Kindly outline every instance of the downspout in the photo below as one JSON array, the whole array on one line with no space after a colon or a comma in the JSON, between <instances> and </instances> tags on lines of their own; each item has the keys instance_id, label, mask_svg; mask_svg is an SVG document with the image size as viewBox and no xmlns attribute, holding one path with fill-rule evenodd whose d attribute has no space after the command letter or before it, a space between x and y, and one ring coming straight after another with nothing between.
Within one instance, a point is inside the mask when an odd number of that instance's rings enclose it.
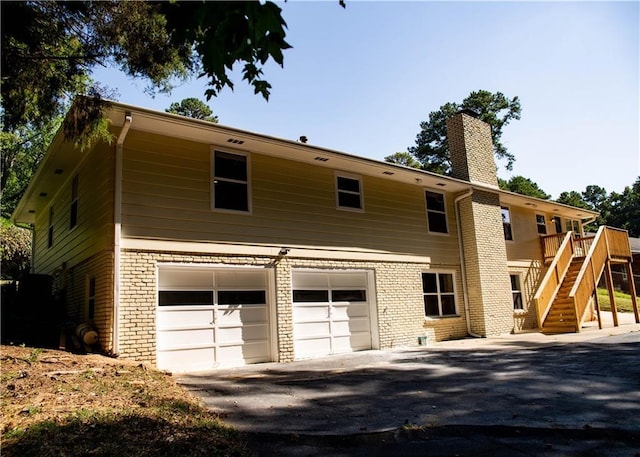
<instances>
[{"instance_id":1,"label":"downspout","mask_svg":"<svg viewBox=\"0 0 640 457\"><path fill-rule=\"evenodd\" d=\"M455 198L454 203L455 212L458 235L458 243L461 269L463 292L463 298L467 330L469 335L476 338L482 338L482 336L471 331L471 325L469 311L469 305L467 287L466 269L462 239L462 234L460 216L458 203L463 199L469 197L473 194L473 188L469 188L467 192Z\"/></svg>"},{"instance_id":2,"label":"downspout","mask_svg":"<svg viewBox=\"0 0 640 457\"><path fill-rule=\"evenodd\" d=\"M120 290L120 264L121 218L122 196L123 155L123 145L132 122L132 116L129 112L125 114L124 124L116 143L115 172L114 195L114 273L113 296L114 303L113 318L113 353L119 354L119 324L120 318L119 314Z\"/></svg>"}]
</instances>

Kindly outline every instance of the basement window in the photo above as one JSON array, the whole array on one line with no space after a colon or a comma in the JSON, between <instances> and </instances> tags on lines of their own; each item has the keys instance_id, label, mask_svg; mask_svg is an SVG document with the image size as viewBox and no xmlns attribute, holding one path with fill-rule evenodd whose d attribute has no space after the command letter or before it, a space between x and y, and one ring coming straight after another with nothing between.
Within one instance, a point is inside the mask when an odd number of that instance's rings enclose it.
<instances>
[{"instance_id":1,"label":"basement window","mask_svg":"<svg viewBox=\"0 0 640 457\"><path fill-rule=\"evenodd\" d=\"M457 316L457 311L454 284L454 276L452 273L431 272L427 273L422 273L422 281L425 317L438 317Z\"/></svg>"},{"instance_id":2,"label":"basement window","mask_svg":"<svg viewBox=\"0 0 640 457\"><path fill-rule=\"evenodd\" d=\"M511 274L510 277L511 287L512 291L513 305L515 311L520 311L524 310L521 284L520 280L520 276L516 274Z\"/></svg>"}]
</instances>

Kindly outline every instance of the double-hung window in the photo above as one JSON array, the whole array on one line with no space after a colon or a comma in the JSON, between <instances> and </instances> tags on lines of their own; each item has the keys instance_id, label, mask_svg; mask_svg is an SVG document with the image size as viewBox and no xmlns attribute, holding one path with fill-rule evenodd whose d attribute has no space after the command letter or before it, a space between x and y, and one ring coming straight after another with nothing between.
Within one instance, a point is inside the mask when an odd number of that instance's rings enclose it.
<instances>
[{"instance_id":1,"label":"double-hung window","mask_svg":"<svg viewBox=\"0 0 640 457\"><path fill-rule=\"evenodd\" d=\"M422 279L425 317L438 317L453 316L457 315L456 302L454 284L454 274L438 272L430 273L422 273Z\"/></svg>"},{"instance_id":2,"label":"double-hung window","mask_svg":"<svg viewBox=\"0 0 640 457\"><path fill-rule=\"evenodd\" d=\"M71 194L70 217L70 230L76 227L78 223L78 175L75 175L72 181Z\"/></svg>"},{"instance_id":3,"label":"double-hung window","mask_svg":"<svg viewBox=\"0 0 640 457\"><path fill-rule=\"evenodd\" d=\"M360 176L341 174L336 174L336 192L337 206L339 209L356 210L363 210L362 189L362 184Z\"/></svg>"},{"instance_id":4,"label":"double-hung window","mask_svg":"<svg viewBox=\"0 0 640 457\"><path fill-rule=\"evenodd\" d=\"M249 159L248 155L218 151L212 151L213 176L212 191L212 209L242 212L250 212L250 193L249 170Z\"/></svg>"},{"instance_id":5,"label":"double-hung window","mask_svg":"<svg viewBox=\"0 0 640 457\"><path fill-rule=\"evenodd\" d=\"M501 207L502 220L503 226L504 236L505 240L511 241L513 240L513 236L511 222L510 212L509 208L505 207Z\"/></svg>"},{"instance_id":6,"label":"double-hung window","mask_svg":"<svg viewBox=\"0 0 640 457\"><path fill-rule=\"evenodd\" d=\"M512 293L513 302L513 306L515 311L524 310L522 292L520 280L520 275L511 274L510 277Z\"/></svg>"},{"instance_id":7,"label":"double-hung window","mask_svg":"<svg viewBox=\"0 0 640 457\"><path fill-rule=\"evenodd\" d=\"M430 191L426 191L426 203L427 215L428 231L436 233L448 233L445 200L444 194Z\"/></svg>"},{"instance_id":8,"label":"double-hung window","mask_svg":"<svg viewBox=\"0 0 640 457\"><path fill-rule=\"evenodd\" d=\"M538 234L545 235L547 232L546 225L545 216L541 214L536 214L536 218L537 230Z\"/></svg>"}]
</instances>

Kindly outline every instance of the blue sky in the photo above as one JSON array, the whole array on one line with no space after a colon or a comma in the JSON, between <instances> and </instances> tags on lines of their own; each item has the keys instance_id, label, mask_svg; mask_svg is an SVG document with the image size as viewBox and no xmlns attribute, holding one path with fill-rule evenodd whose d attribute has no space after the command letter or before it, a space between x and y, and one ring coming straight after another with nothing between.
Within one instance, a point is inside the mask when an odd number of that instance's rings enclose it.
<instances>
[{"instance_id":1,"label":"blue sky","mask_svg":"<svg viewBox=\"0 0 640 457\"><path fill-rule=\"evenodd\" d=\"M227 90L208 102L222 124L293 140L304 134L312 144L379 160L413 145L421 122L446 102L460 102L472 91L481 89L521 98L522 118L503 128L503 141L516 158L513 171L508 173L500 163L499 176L523 175L536 182L555 199L563 191L582 191L591 183L619 193L640 175L640 49L640 2L348 2L345 10L336 1L317 2L291 1L279 4L288 25L287 40L294 48L285 52L284 68L271 64L265 68L265 78L274 86L268 103L235 75L235 91ZM95 79L118 91L121 102L162 110L186 97L204 98L205 81L194 79L179 87L168 96L150 97L144 93L145 82L127 79L114 69L98 69Z\"/></svg>"}]
</instances>

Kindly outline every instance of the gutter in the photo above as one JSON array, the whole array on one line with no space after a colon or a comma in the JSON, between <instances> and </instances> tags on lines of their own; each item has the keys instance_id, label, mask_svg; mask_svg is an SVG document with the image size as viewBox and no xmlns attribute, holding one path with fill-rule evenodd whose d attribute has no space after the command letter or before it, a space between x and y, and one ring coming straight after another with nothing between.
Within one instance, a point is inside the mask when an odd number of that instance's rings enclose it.
<instances>
[{"instance_id":1,"label":"gutter","mask_svg":"<svg viewBox=\"0 0 640 457\"><path fill-rule=\"evenodd\" d=\"M467 330L468 334L472 337L478 338L482 338L482 336L471 331L471 325L469 311L469 305L467 287L466 268L462 240L462 234L460 216L458 203L463 199L472 196L473 192L473 188L471 186L467 192L455 198L454 205L458 235L458 244L462 278L463 294L463 298Z\"/></svg>"},{"instance_id":2,"label":"gutter","mask_svg":"<svg viewBox=\"0 0 640 457\"><path fill-rule=\"evenodd\" d=\"M113 294L113 326L112 351L115 355L119 353L119 330L120 312L119 308L120 296L120 267L121 255L120 251L121 237L121 219L122 197L123 156L123 145L128 132L132 123L132 114L128 111L125 115L124 123L121 131L116 143L114 195L114 271Z\"/></svg>"}]
</instances>

